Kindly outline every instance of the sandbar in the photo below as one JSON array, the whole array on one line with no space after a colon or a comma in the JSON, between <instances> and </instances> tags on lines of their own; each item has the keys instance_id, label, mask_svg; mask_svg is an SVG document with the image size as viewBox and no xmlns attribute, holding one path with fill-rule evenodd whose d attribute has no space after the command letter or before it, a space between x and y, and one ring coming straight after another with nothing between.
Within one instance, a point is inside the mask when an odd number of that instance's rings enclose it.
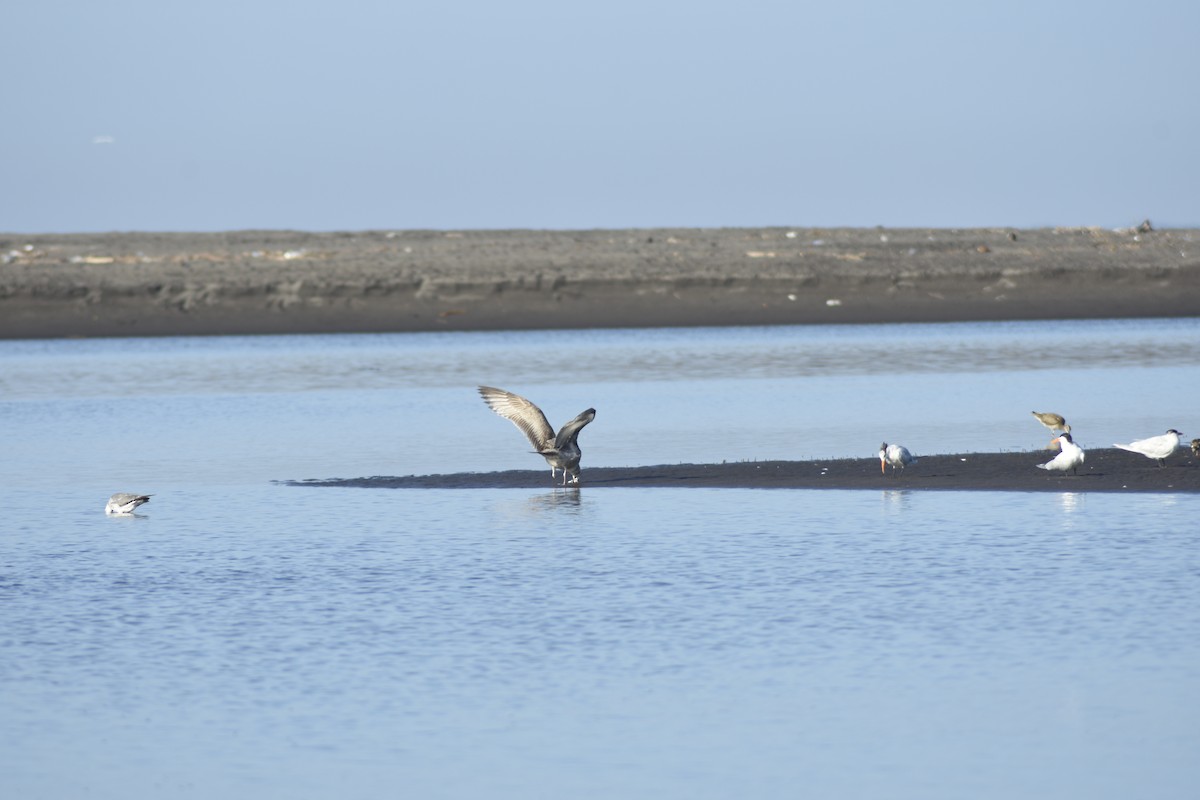
<instances>
[{"instance_id":1,"label":"sandbar","mask_svg":"<svg viewBox=\"0 0 1200 800\"><path fill-rule=\"evenodd\" d=\"M881 474L879 460L868 458L811 461L749 461L725 463L583 468L580 484L560 488L551 479L548 470L526 470L480 473L311 479L283 481L288 486L383 489L541 489L567 492L617 488L706 488L995 491L1022 492L1200 493L1200 468L1189 450L1181 449L1161 466L1144 456L1113 448L1087 450L1085 463L1076 474L1044 471L1035 466L1050 459L1048 452L973 453L924 456L905 469Z\"/></svg>"},{"instance_id":2,"label":"sandbar","mask_svg":"<svg viewBox=\"0 0 1200 800\"><path fill-rule=\"evenodd\" d=\"M1192 316L1200 306L1200 229L1157 230L1146 224L1126 229L1074 228L759 228L579 230L404 230L339 232L249 231L194 233L0 234L0 338L25 338L652 327Z\"/></svg>"}]
</instances>

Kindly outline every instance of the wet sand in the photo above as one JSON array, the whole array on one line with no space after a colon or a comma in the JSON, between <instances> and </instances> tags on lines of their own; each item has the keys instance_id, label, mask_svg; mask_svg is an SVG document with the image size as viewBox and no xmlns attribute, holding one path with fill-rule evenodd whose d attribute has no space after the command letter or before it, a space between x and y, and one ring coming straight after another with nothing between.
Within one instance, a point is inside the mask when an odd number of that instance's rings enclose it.
<instances>
[{"instance_id":1,"label":"wet sand","mask_svg":"<svg viewBox=\"0 0 1200 800\"><path fill-rule=\"evenodd\" d=\"M619 468L583 468L580 485L561 488L565 491L628 487L897 490L937 490L1179 493L1200 493L1200 468L1189 450L1181 449L1162 466L1139 455L1116 449L1088 450L1086 462L1077 475L1040 470L1035 465L1047 462L1052 455L1044 451L1018 453L978 453L924 456L905 470L881 474L879 460L862 458L798 462L784 461L665 465ZM288 486L394 489L554 489L548 469L538 470L395 477L339 478L286 481Z\"/></svg>"},{"instance_id":2,"label":"wet sand","mask_svg":"<svg viewBox=\"0 0 1200 800\"><path fill-rule=\"evenodd\" d=\"M1080 318L1193 315L1200 306L1200 230L1005 229L741 228L560 231L374 231L323 233L256 231L210 233L0 234L0 338L634 327Z\"/></svg>"}]
</instances>

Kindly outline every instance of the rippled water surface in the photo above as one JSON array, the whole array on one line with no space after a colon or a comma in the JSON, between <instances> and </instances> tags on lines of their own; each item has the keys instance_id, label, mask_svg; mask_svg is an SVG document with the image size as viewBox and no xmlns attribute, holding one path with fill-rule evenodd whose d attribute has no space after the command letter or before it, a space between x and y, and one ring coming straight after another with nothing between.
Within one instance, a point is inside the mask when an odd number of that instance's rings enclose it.
<instances>
[{"instance_id":1,"label":"rippled water surface","mask_svg":"<svg viewBox=\"0 0 1200 800\"><path fill-rule=\"evenodd\" d=\"M0 342L0 471L8 503L0 525L0 796L9 797L866 797L1191 797L1200 777L1200 503L1191 495L1141 495L586 489L587 466L872 454L883 437L925 452L1038 448L1049 438L1027 412L1052 409L1068 416L1086 447L1175 429L1199 436L1200 325L1195 319L1121 322L370 336ZM529 394L557 424L590 405L599 413L583 435L584 487L535 491L377 490L285 487L277 479L541 467L512 426L489 413L472 390L482 382ZM117 489L156 494L137 518L105 518L103 500Z\"/></svg>"}]
</instances>

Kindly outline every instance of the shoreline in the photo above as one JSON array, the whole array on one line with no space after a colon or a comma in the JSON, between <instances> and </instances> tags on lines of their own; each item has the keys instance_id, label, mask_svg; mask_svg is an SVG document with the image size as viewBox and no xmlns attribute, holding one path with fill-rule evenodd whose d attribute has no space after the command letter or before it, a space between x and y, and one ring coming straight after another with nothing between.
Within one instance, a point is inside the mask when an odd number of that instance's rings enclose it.
<instances>
[{"instance_id":1,"label":"shoreline","mask_svg":"<svg viewBox=\"0 0 1200 800\"><path fill-rule=\"evenodd\" d=\"M1173 230L1068 228L1011 229L774 228L553 231L426 231L37 234L0 234L0 338L25 338L705 326L1194 316L1200 306L1200 229Z\"/></svg>"},{"instance_id":2,"label":"shoreline","mask_svg":"<svg viewBox=\"0 0 1200 800\"><path fill-rule=\"evenodd\" d=\"M385 477L284 480L278 483L293 487L393 489L543 489L573 492L581 489L670 487L681 488L711 488L957 491L1156 493L1200 494L1200 462L1183 447L1162 467L1142 456L1112 447L1087 451L1087 460L1077 475L1047 472L1035 466L1050 459L1045 451L1005 453L970 453L924 456L904 470L881 475L878 459L862 458L809 461L782 461L662 465L639 467L584 467L580 484L563 487L551 482L546 470L517 470L501 472Z\"/></svg>"}]
</instances>

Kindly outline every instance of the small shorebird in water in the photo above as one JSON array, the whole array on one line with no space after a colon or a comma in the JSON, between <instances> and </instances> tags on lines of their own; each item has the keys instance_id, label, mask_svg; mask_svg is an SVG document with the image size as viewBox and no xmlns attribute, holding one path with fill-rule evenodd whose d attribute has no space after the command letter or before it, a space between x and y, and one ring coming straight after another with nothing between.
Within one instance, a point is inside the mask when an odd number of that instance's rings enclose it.
<instances>
[{"instance_id":1,"label":"small shorebird in water","mask_svg":"<svg viewBox=\"0 0 1200 800\"><path fill-rule=\"evenodd\" d=\"M1165 434L1125 444L1113 444L1117 448L1137 453L1158 461L1160 467L1164 466L1164 460L1173 453L1180 445L1180 432L1174 429L1169 429Z\"/></svg>"},{"instance_id":2,"label":"small shorebird in water","mask_svg":"<svg viewBox=\"0 0 1200 800\"><path fill-rule=\"evenodd\" d=\"M569 474L573 483L579 483L581 451L577 441L581 429L593 420L596 413L594 408L589 408L562 426L556 435L541 410L529 400L513 393L493 387L479 386L478 390L485 403L496 413L514 423L526 436L536 452L544 457L551 467L553 480L558 469L563 469L563 485L567 484Z\"/></svg>"},{"instance_id":3,"label":"small shorebird in water","mask_svg":"<svg viewBox=\"0 0 1200 800\"><path fill-rule=\"evenodd\" d=\"M110 497L105 506L105 513L109 515L129 515L139 506L149 502L151 495L140 495L129 493L116 493Z\"/></svg>"},{"instance_id":4,"label":"small shorebird in water","mask_svg":"<svg viewBox=\"0 0 1200 800\"><path fill-rule=\"evenodd\" d=\"M1073 474L1077 474L1077 468L1085 462L1085 452L1073 440L1069 433L1065 433L1053 440L1060 445L1060 453L1049 462L1035 465L1040 469L1065 472L1069 469Z\"/></svg>"},{"instance_id":5,"label":"small shorebird in water","mask_svg":"<svg viewBox=\"0 0 1200 800\"><path fill-rule=\"evenodd\" d=\"M880 446L878 455L881 463L881 474L886 473L886 466L891 465L893 473L898 466L902 470L909 464L918 461L912 455L908 449L903 446L884 442Z\"/></svg>"},{"instance_id":6,"label":"small shorebird in water","mask_svg":"<svg viewBox=\"0 0 1200 800\"><path fill-rule=\"evenodd\" d=\"M1066 433L1070 433L1071 427L1061 415L1049 412L1038 412L1034 411L1030 413L1044 426L1051 431L1056 433L1061 432Z\"/></svg>"},{"instance_id":7,"label":"small shorebird in water","mask_svg":"<svg viewBox=\"0 0 1200 800\"><path fill-rule=\"evenodd\" d=\"M1191 449L1195 457L1200 457L1200 438L1191 440Z\"/></svg>"}]
</instances>

